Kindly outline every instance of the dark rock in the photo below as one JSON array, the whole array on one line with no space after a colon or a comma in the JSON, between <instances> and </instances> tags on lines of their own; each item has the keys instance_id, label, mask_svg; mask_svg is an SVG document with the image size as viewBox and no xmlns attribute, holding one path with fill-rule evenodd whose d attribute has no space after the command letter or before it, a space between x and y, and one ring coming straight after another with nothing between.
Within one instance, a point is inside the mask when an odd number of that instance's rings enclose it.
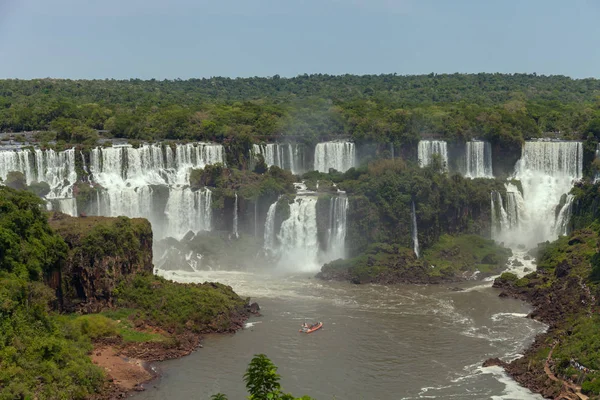
<instances>
[{"instance_id":1,"label":"dark rock","mask_svg":"<svg viewBox=\"0 0 600 400\"><path fill-rule=\"evenodd\" d=\"M532 257L528 254L524 256L524 260L528 261L532 259Z\"/></svg>"},{"instance_id":2,"label":"dark rock","mask_svg":"<svg viewBox=\"0 0 600 400\"><path fill-rule=\"evenodd\" d=\"M497 264L499 261L499 259L497 255L493 253L490 253L485 256L484 257L481 262L483 264Z\"/></svg>"},{"instance_id":3,"label":"dark rock","mask_svg":"<svg viewBox=\"0 0 600 400\"><path fill-rule=\"evenodd\" d=\"M482 365L482 367L486 367L497 366L504 367L508 364L498 358L489 358L491 359L487 359Z\"/></svg>"},{"instance_id":4,"label":"dark rock","mask_svg":"<svg viewBox=\"0 0 600 400\"><path fill-rule=\"evenodd\" d=\"M512 261L512 266L520 267L524 265L522 262L517 259L516 259Z\"/></svg>"},{"instance_id":5,"label":"dark rock","mask_svg":"<svg viewBox=\"0 0 600 400\"><path fill-rule=\"evenodd\" d=\"M564 277L568 275L571 269L571 265L565 260L562 260L555 269L554 273L557 278L560 278Z\"/></svg>"},{"instance_id":6,"label":"dark rock","mask_svg":"<svg viewBox=\"0 0 600 400\"><path fill-rule=\"evenodd\" d=\"M253 314L258 314L258 313L260 309L259 305L255 302L254 302L250 304L246 307L247 311Z\"/></svg>"},{"instance_id":7,"label":"dark rock","mask_svg":"<svg viewBox=\"0 0 600 400\"><path fill-rule=\"evenodd\" d=\"M457 292L461 291L464 291L465 289L458 287L454 287L449 290Z\"/></svg>"},{"instance_id":8,"label":"dark rock","mask_svg":"<svg viewBox=\"0 0 600 400\"><path fill-rule=\"evenodd\" d=\"M532 271L530 268L526 267L522 270L525 272L529 272Z\"/></svg>"}]
</instances>

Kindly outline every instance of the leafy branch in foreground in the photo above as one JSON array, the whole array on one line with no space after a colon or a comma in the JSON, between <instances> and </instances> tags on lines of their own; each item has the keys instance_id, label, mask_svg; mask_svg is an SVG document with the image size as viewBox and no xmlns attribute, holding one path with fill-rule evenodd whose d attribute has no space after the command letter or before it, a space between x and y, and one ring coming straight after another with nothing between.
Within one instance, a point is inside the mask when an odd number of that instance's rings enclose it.
<instances>
[{"instance_id":1,"label":"leafy branch in foreground","mask_svg":"<svg viewBox=\"0 0 600 400\"><path fill-rule=\"evenodd\" d=\"M249 394L248 400L313 400L307 396L296 398L292 395L288 393L284 393L279 382L280 376L277 372L277 368L267 356L263 354L257 354L251 361L244 376L244 380ZM218 393L211 397L212 400L227 400L226 394Z\"/></svg>"}]
</instances>

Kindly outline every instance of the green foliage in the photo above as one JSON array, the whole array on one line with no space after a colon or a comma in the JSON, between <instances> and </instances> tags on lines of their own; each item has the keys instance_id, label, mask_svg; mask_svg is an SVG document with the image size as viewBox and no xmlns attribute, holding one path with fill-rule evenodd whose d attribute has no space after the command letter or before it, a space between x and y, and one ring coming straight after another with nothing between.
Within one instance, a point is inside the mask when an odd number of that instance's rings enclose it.
<instances>
[{"instance_id":1,"label":"green foliage","mask_svg":"<svg viewBox=\"0 0 600 400\"><path fill-rule=\"evenodd\" d=\"M118 335L118 330L116 322L102 315L94 314L80 316L70 321L72 327L80 332L80 334L88 337L93 340L108 337L113 337Z\"/></svg>"},{"instance_id":2,"label":"green foliage","mask_svg":"<svg viewBox=\"0 0 600 400\"><path fill-rule=\"evenodd\" d=\"M279 382L280 376L277 372L277 367L263 354L258 354L252 359L244 376L246 387L250 395L249 400L263 400L280 398L281 387Z\"/></svg>"},{"instance_id":3,"label":"green foliage","mask_svg":"<svg viewBox=\"0 0 600 400\"><path fill-rule=\"evenodd\" d=\"M146 321L151 325L160 327L171 332L181 332L189 329L195 332L212 332L229 331L231 324L231 318L242 310L246 302L234 293L231 287L216 283L196 284L181 284L165 280L164 278L148 274L138 274L121 283L117 288L117 301L120 306L137 309L136 317Z\"/></svg>"},{"instance_id":4,"label":"green foliage","mask_svg":"<svg viewBox=\"0 0 600 400\"><path fill-rule=\"evenodd\" d=\"M96 392L102 387L104 380L103 372L93 364L87 354L91 349L90 339L63 319L48 313L48 302L52 300L53 294L49 288L39 282L28 282L22 279L0 278L0 398L73 399L83 399Z\"/></svg>"},{"instance_id":5,"label":"green foliage","mask_svg":"<svg viewBox=\"0 0 600 400\"><path fill-rule=\"evenodd\" d=\"M5 178L4 184L9 187L18 190L23 190L27 187L25 175L21 172L16 171L12 171L7 174L6 180Z\"/></svg>"},{"instance_id":6,"label":"green foliage","mask_svg":"<svg viewBox=\"0 0 600 400\"><path fill-rule=\"evenodd\" d=\"M363 253L356 257L342 260L337 260L323 266L320 276L326 279L347 279L355 283L379 282L383 283L394 282L427 283L432 282L437 282L441 279L454 280L464 278L464 274L468 272L480 271L483 275L488 275L504 268L511 251L498 245L494 242L475 235L460 235L456 236L444 235L419 259L415 257L412 249L393 244L379 243L371 244Z\"/></svg>"},{"instance_id":7,"label":"green foliage","mask_svg":"<svg viewBox=\"0 0 600 400\"><path fill-rule=\"evenodd\" d=\"M511 250L502 247L498 245L493 241L476 235L461 235L457 236L443 235L432 247L424 252L423 257L427 262L433 266L431 274L444 273L445 275L447 270L451 270L453 274L457 274L461 271L472 271L477 270L485 274L497 271L504 268L509 258L512 254Z\"/></svg>"},{"instance_id":8,"label":"green foliage","mask_svg":"<svg viewBox=\"0 0 600 400\"><path fill-rule=\"evenodd\" d=\"M25 279L39 280L52 270L58 268L59 263L66 258L67 247L63 240L50 229L46 216L42 212L41 208L42 204L39 198L28 192L18 191L5 187L0 187L0 272L7 272Z\"/></svg>"},{"instance_id":9,"label":"green foliage","mask_svg":"<svg viewBox=\"0 0 600 400\"><path fill-rule=\"evenodd\" d=\"M27 190L35 194L35 195L39 197L43 197L47 195L50 191L50 187L48 183L46 182L37 182L33 181L27 188Z\"/></svg>"},{"instance_id":10,"label":"green foliage","mask_svg":"<svg viewBox=\"0 0 600 400\"><path fill-rule=\"evenodd\" d=\"M279 382L280 376L277 372L277 368L267 356L263 354L256 354L249 364L246 372L243 377L247 388L249 400L312 400L309 396L304 396L300 398L296 398L288 393L284 393ZM215 400L228 400L224 394L219 393L210 397Z\"/></svg>"},{"instance_id":11,"label":"green foliage","mask_svg":"<svg viewBox=\"0 0 600 400\"><path fill-rule=\"evenodd\" d=\"M343 190L347 192L349 200L347 241L350 245L351 255L356 255L365 250L369 243L396 243L405 247L412 247L412 219L411 208L414 200L417 217L419 240L422 248L430 247L434 243L444 234L478 234L482 236L489 236L491 219L490 192L494 190L505 192L504 182L499 180L485 179L467 179L457 175L449 176L436 170L435 166L421 168L398 159L396 160L380 160L370 163L367 168L352 169L343 174L330 178Z\"/></svg>"},{"instance_id":12,"label":"green foliage","mask_svg":"<svg viewBox=\"0 0 600 400\"><path fill-rule=\"evenodd\" d=\"M292 78L216 78L167 81L115 80L80 81L48 79L24 80L0 80L0 131L54 130L60 140L82 143L95 141L93 130L105 129L110 131L110 136L147 140L176 139L203 140L221 140L226 138L235 150L227 154L229 166L243 166L249 145L257 138L300 137L309 142L321 138L348 136L359 142L370 140L391 143L414 143L425 132L450 139L465 140L476 136L511 147L528 137L545 135L584 139L590 134L600 138L598 127L600 117L596 101L600 81L593 79L574 80L563 76L542 76L523 74L483 74L439 74L400 76L395 74L354 76L302 75Z\"/></svg>"}]
</instances>

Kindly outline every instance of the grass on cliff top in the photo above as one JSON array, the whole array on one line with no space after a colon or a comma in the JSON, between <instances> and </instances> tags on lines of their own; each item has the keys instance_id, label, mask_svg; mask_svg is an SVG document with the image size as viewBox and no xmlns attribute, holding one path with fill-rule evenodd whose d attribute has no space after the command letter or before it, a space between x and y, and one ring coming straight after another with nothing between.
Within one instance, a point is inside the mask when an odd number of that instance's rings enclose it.
<instances>
[{"instance_id":1,"label":"grass on cliff top","mask_svg":"<svg viewBox=\"0 0 600 400\"><path fill-rule=\"evenodd\" d=\"M104 338L119 337L125 342L166 342L170 338L160 333L147 331L136 329L134 322L130 317L135 315L137 310L131 309L118 309L104 311L98 314L88 314L84 315L72 314L57 317L62 320L65 327L80 334L89 338L93 341Z\"/></svg>"},{"instance_id":2,"label":"grass on cliff top","mask_svg":"<svg viewBox=\"0 0 600 400\"><path fill-rule=\"evenodd\" d=\"M244 308L246 301L238 296L230 287L217 283L193 284L182 284L173 282L151 274L139 274L121 283L114 292L121 307L136 309L135 318L143 320L151 325L165 330L171 333L189 330L196 332L213 332L229 330L233 317Z\"/></svg>"},{"instance_id":3,"label":"grass on cliff top","mask_svg":"<svg viewBox=\"0 0 600 400\"><path fill-rule=\"evenodd\" d=\"M439 240L430 248L425 251L422 258L432 266L430 273L432 276L441 275L446 275L449 271L453 274L478 270L482 273L486 274L494 272L504 267L511 254L511 250L501 247L492 240L486 239L477 235L442 235Z\"/></svg>"}]
</instances>

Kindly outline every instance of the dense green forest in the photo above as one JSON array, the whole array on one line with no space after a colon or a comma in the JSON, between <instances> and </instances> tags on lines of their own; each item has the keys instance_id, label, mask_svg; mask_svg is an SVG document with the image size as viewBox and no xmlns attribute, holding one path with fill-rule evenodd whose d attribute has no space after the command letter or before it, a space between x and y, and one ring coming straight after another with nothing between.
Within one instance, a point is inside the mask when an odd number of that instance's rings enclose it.
<instances>
[{"instance_id":1,"label":"dense green forest","mask_svg":"<svg viewBox=\"0 0 600 400\"><path fill-rule=\"evenodd\" d=\"M10 132L50 130L56 134L46 138L77 142L94 139L98 129L106 136L147 140L176 139L225 141L240 136L252 136L257 141L286 137L301 138L306 141L342 136L361 141L411 143L423 136L440 136L453 139L485 138L493 142L521 142L524 138L550 135L567 138L586 138L590 132L600 138L600 81L593 79L576 80L561 76L542 76L523 74L437 74L406 76L393 75L337 76L320 75L300 75L289 79L279 77L234 79L220 78L162 81L131 80L127 81L105 80L79 81L50 79L30 80L0 80L0 131Z\"/></svg>"}]
</instances>

